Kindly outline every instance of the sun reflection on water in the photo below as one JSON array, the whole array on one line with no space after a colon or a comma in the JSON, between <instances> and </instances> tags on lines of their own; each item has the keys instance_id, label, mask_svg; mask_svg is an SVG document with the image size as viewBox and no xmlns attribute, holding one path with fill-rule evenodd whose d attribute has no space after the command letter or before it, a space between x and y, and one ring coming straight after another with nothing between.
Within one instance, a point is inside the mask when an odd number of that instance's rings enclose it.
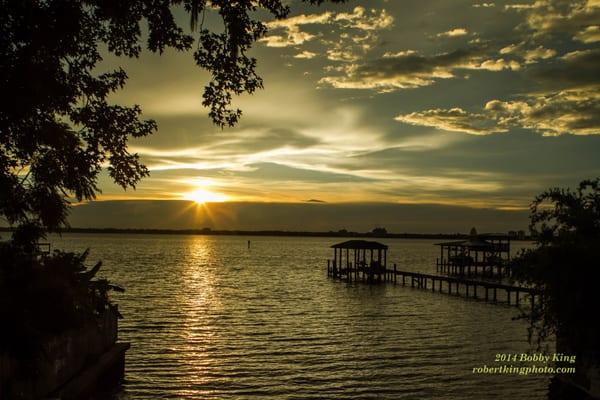
<instances>
[{"instance_id":1,"label":"sun reflection on water","mask_svg":"<svg viewBox=\"0 0 600 400\"><path fill-rule=\"evenodd\" d=\"M182 362L186 365L187 377L186 385L201 386L207 384L210 380L210 367L219 361L211 357L215 343L220 342L221 332L215 324L215 316L222 314L223 306L218 287L219 283L215 271L214 260L216 256L214 242L214 238L209 236L188 236L186 240L184 250L186 254L183 258L184 265L180 266L182 287L176 295L177 301L183 311L182 334L184 341L179 351L182 356ZM179 393L185 397L187 393Z\"/></svg>"}]
</instances>

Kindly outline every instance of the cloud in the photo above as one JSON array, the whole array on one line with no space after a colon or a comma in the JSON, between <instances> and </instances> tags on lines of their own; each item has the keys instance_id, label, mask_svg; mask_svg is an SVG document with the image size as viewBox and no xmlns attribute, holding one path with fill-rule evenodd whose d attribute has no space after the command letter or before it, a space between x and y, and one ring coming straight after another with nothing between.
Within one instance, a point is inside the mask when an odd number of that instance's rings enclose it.
<instances>
[{"instance_id":1,"label":"cloud","mask_svg":"<svg viewBox=\"0 0 600 400\"><path fill-rule=\"evenodd\" d=\"M387 142L380 131L371 123L367 124L361 110L348 107L330 107L325 115L321 115L326 103L319 102L308 108L299 106L296 92L286 87L287 98L296 98L294 112L300 119L296 121L273 122L267 117L247 120L243 125L221 133L196 124L198 119L190 120L186 128L180 127L172 133L174 126L160 124L166 131L160 136L170 139L158 145L148 142L132 144L131 151L139 153L142 160L151 170L154 187L142 186L144 193L152 190L153 195L170 191L154 178L159 173L175 176L187 171L195 172L195 176L212 176L222 183L227 182L227 188L219 188L221 193L252 198L271 199L288 193L291 198L285 201L318 196L308 183L319 181L331 184L350 181L363 182L379 179L377 171L364 171L359 166L349 169L340 169L335 166L337 160L345 158L357 151L371 150L384 147ZM343 196L346 201L369 192L357 187ZM291 182L282 187L268 186L275 182ZM285 101L274 99L278 107L285 108ZM178 140L180 130L184 135ZM289 96L292 91L296 96ZM327 200L333 198L329 194Z\"/></svg>"},{"instance_id":2,"label":"cloud","mask_svg":"<svg viewBox=\"0 0 600 400\"><path fill-rule=\"evenodd\" d=\"M317 53L312 52L304 50L304 51L301 52L295 55L294 54L294 58L303 59L311 59L317 56Z\"/></svg>"},{"instance_id":3,"label":"cloud","mask_svg":"<svg viewBox=\"0 0 600 400\"><path fill-rule=\"evenodd\" d=\"M506 46L500 49L500 54L510 54L514 56L519 57L527 64L531 64L535 63L540 60L544 60L549 59L553 57L557 54L556 50L543 47L545 46L539 45L536 47L531 47L531 44L524 41L519 43Z\"/></svg>"},{"instance_id":4,"label":"cloud","mask_svg":"<svg viewBox=\"0 0 600 400\"><path fill-rule=\"evenodd\" d=\"M301 30L300 26L306 25L325 24L331 20L332 16L332 12L326 12L321 14L299 15L280 20L274 20L266 23L267 28L273 30L283 30L282 34L269 35L262 38L258 41L265 43L266 47L284 47L297 46L315 38L316 36L310 33Z\"/></svg>"},{"instance_id":5,"label":"cloud","mask_svg":"<svg viewBox=\"0 0 600 400\"><path fill-rule=\"evenodd\" d=\"M464 28L454 28L454 29L444 32L439 33L435 36L440 37L451 37L449 38L464 36L468 34L468 30Z\"/></svg>"},{"instance_id":6,"label":"cloud","mask_svg":"<svg viewBox=\"0 0 600 400\"><path fill-rule=\"evenodd\" d=\"M296 26L291 26L286 30L285 35L270 35L260 39L261 42L265 43L267 47L284 47L297 46L302 44L315 38L315 36L307 32L302 31Z\"/></svg>"},{"instance_id":7,"label":"cloud","mask_svg":"<svg viewBox=\"0 0 600 400\"><path fill-rule=\"evenodd\" d=\"M281 20L274 20L266 23L267 28L278 31L283 30L283 33L271 34L259 40L269 47L286 47L302 45L304 43L318 36L301 30L301 26L308 25L335 25L339 30L352 29L368 33L362 36L362 41L372 40L375 31L392 27L394 19L385 9L379 10L372 9L368 10L360 6L354 8L352 12L346 13L339 13L327 12L319 14L305 14L294 16ZM355 42L361 42L360 36L346 34L348 38Z\"/></svg>"},{"instance_id":8,"label":"cloud","mask_svg":"<svg viewBox=\"0 0 600 400\"><path fill-rule=\"evenodd\" d=\"M356 61L362 58L375 47L379 39L379 32L393 27L394 18L384 9L380 10L373 9L367 10L360 6L355 8L351 13L340 13L335 16L334 20L335 28L334 37L329 40L323 40L321 43L327 47L326 53L329 60L331 61L347 63Z\"/></svg>"},{"instance_id":9,"label":"cloud","mask_svg":"<svg viewBox=\"0 0 600 400\"><path fill-rule=\"evenodd\" d=\"M282 28L287 28L296 27L300 25L319 24L324 24L329 22L332 18L333 13L329 12L325 12L321 14L315 14L305 15L305 14L289 17L285 19L269 21L265 24L269 29Z\"/></svg>"},{"instance_id":10,"label":"cloud","mask_svg":"<svg viewBox=\"0 0 600 400\"><path fill-rule=\"evenodd\" d=\"M477 199L483 203L507 206L520 204L524 208L535 194L550 186L570 186L587 176L596 176L600 167L600 158L596 157L600 140L600 136L587 136L565 135L549 139L538 134L526 132L515 134L498 134L479 136L444 133L438 135L459 139L442 148L434 148L421 152L416 152L396 147L390 147L380 151L358 155L348 160L348 165L360 165L364 168L372 168L383 165L399 174L398 181L402 182L402 176L408 176L413 185L419 186L417 176L422 176L424 181L431 182L431 186L421 187L422 193L418 198L423 199L430 195L434 196L433 191L435 177L441 178L439 195L451 197L449 192L453 191L459 197L467 198L469 189L478 193L470 199ZM464 187L458 182L452 182L452 178L459 179L466 184L472 183L472 187ZM398 194L403 189L395 188Z\"/></svg>"},{"instance_id":11,"label":"cloud","mask_svg":"<svg viewBox=\"0 0 600 400\"><path fill-rule=\"evenodd\" d=\"M373 180L348 173L331 172L307 167L302 168L290 166L280 163L259 162L257 163L248 165L248 169L236 173L237 176L255 178L258 180L265 180L275 182L291 182L296 183L305 182L328 183L353 182L367 182Z\"/></svg>"},{"instance_id":12,"label":"cloud","mask_svg":"<svg viewBox=\"0 0 600 400\"><path fill-rule=\"evenodd\" d=\"M538 48L524 51L523 57L526 63L533 63L540 59L548 59L553 57L558 53L553 49L548 49L541 46L536 47Z\"/></svg>"},{"instance_id":13,"label":"cloud","mask_svg":"<svg viewBox=\"0 0 600 400\"><path fill-rule=\"evenodd\" d=\"M507 129L495 126L494 121L490 119L487 115L481 114L469 113L460 108L442 109L438 108L424 111L411 113L397 116L395 120L412 125L425 126L448 131L469 133L475 135L485 135L497 132L505 132Z\"/></svg>"},{"instance_id":14,"label":"cloud","mask_svg":"<svg viewBox=\"0 0 600 400\"><path fill-rule=\"evenodd\" d=\"M352 49L343 49L342 46L336 46L336 48L328 49L326 53L327 55L327 59L333 61L351 62L359 60L361 56L357 52Z\"/></svg>"},{"instance_id":15,"label":"cloud","mask_svg":"<svg viewBox=\"0 0 600 400\"><path fill-rule=\"evenodd\" d=\"M495 3L489 2L491 3L479 3L473 4L473 7L478 8L488 8L495 7Z\"/></svg>"},{"instance_id":16,"label":"cloud","mask_svg":"<svg viewBox=\"0 0 600 400\"><path fill-rule=\"evenodd\" d=\"M520 3L522 4L513 4L505 5L505 9L508 10L524 10L533 9L537 7L539 7L538 4L539 3L529 4L524 4Z\"/></svg>"},{"instance_id":17,"label":"cloud","mask_svg":"<svg viewBox=\"0 0 600 400\"><path fill-rule=\"evenodd\" d=\"M367 9L358 5L350 12L327 12L320 14L303 14L285 19L267 22L267 27L275 32L259 40L268 47L298 47L309 41L318 39L318 43L325 47L322 51L328 60L338 63L347 63L357 61L376 46L379 36L378 32L384 29L388 29L393 26L394 18L384 9ZM311 51L303 50L293 57L297 58L312 58L317 55ZM306 32L300 28L307 25L317 26L318 31Z\"/></svg>"},{"instance_id":18,"label":"cloud","mask_svg":"<svg viewBox=\"0 0 600 400\"><path fill-rule=\"evenodd\" d=\"M313 153L319 154L318 146L322 143L318 138L306 135L293 129L256 127L230 131L225 135L216 134L212 132L202 136L198 135L199 142L192 144L192 137L188 137L187 143L165 144L158 146L143 144L135 144L130 146L131 151L138 153L151 171L192 169L199 170L219 169L228 170L242 170L247 169L249 165L258 161L281 160L291 160L295 154L308 157Z\"/></svg>"},{"instance_id":19,"label":"cloud","mask_svg":"<svg viewBox=\"0 0 600 400\"><path fill-rule=\"evenodd\" d=\"M383 58L396 58L413 55L418 53L414 50L412 50L408 49L410 50L406 50L395 52L387 52L383 54Z\"/></svg>"},{"instance_id":20,"label":"cloud","mask_svg":"<svg viewBox=\"0 0 600 400\"><path fill-rule=\"evenodd\" d=\"M455 78L457 70L486 70L490 71L515 70L520 69L520 64L514 60L496 59L487 59L482 48L469 48L430 56L421 55L413 51L407 51L395 53L385 53L383 57L361 64L350 64L343 69L343 74L334 76L327 76L321 79L319 83L338 88L365 89L372 89L382 92L432 85L436 80Z\"/></svg>"},{"instance_id":21,"label":"cloud","mask_svg":"<svg viewBox=\"0 0 600 400\"><path fill-rule=\"evenodd\" d=\"M347 26L358 29L368 31L384 29L393 26L394 19L384 8L378 12L373 9L369 13L363 6L356 6L351 13L340 13L335 16L335 21L341 22Z\"/></svg>"},{"instance_id":22,"label":"cloud","mask_svg":"<svg viewBox=\"0 0 600 400\"><path fill-rule=\"evenodd\" d=\"M519 62L514 60L506 60L503 58L498 59L490 59L482 61L483 62L473 61L470 65L464 66L461 68L472 69L478 69L491 71L514 70L512 71L520 70L521 66Z\"/></svg>"},{"instance_id":23,"label":"cloud","mask_svg":"<svg viewBox=\"0 0 600 400\"><path fill-rule=\"evenodd\" d=\"M546 136L553 136L565 134L582 135L600 135L600 94L594 91L578 90L571 90L545 95L530 95L522 100L514 101L493 100L488 102L480 113L469 113L460 108L444 109L433 109L396 116L395 120L413 125L426 126L449 131L466 133L476 135L484 135L500 132L507 132L511 127L524 128L539 132Z\"/></svg>"},{"instance_id":24,"label":"cloud","mask_svg":"<svg viewBox=\"0 0 600 400\"><path fill-rule=\"evenodd\" d=\"M600 42L600 26L596 25L592 25L587 27L576 34L572 39L580 41L584 43L593 43Z\"/></svg>"},{"instance_id":25,"label":"cloud","mask_svg":"<svg viewBox=\"0 0 600 400\"><path fill-rule=\"evenodd\" d=\"M494 100L487 103L484 108L491 118L497 122L499 126L514 126L534 130L542 133L547 136L552 136L564 134L583 135L600 135L600 93L589 91L576 91L564 91L544 96L532 96L522 101L506 101Z\"/></svg>"},{"instance_id":26,"label":"cloud","mask_svg":"<svg viewBox=\"0 0 600 400\"><path fill-rule=\"evenodd\" d=\"M519 49L520 49L523 44L524 43L519 43L521 44L511 44L500 49L499 53L502 54L510 54L514 53Z\"/></svg>"}]
</instances>

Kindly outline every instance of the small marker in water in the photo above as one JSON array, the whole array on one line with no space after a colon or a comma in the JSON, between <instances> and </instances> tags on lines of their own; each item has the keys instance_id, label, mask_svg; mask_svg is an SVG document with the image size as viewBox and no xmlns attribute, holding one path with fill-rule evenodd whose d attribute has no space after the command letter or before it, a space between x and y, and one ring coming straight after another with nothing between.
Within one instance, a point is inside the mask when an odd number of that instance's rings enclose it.
<instances>
[{"instance_id":1,"label":"small marker in water","mask_svg":"<svg viewBox=\"0 0 600 400\"><path fill-rule=\"evenodd\" d=\"M250 249L251 244L249 239L247 243L248 249Z\"/></svg>"}]
</instances>

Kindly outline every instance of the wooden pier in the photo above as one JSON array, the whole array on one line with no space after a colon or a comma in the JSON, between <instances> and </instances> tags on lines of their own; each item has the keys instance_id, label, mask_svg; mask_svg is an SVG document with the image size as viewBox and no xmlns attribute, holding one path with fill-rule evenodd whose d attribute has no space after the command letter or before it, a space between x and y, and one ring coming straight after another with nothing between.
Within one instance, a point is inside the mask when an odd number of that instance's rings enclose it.
<instances>
[{"instance_id":1,"label":"wooden pier","mask_svg":"<svg viewBox=\"0 0 600 400\"><path fill-rule=\"evenodd\" d=\"M353 268L351 263L343 268L337 266L332 260L328 260L327 272L330 277L350 282L354 281L373 282L387 282L424 290L492 302L518 306L528 300L533 308L537 296L541 295L535 289L504 284L499 282L476 280L453 276L435 275L398 270L395 263L392 269L372 268L368 266L359 264L357 268Z\"/></svg>"},{"instance_id":2,"label":"wooden pier","mask_svg":"<svg viewBox=\"0 0 600 400\"><path fill-rule=\"evenodd\" d=\"M510 236L502 234L484 234L478 235L475 231L469 239L449 242L437 243L436 245L440 247L440 256L437 260L436 264L438 273L450 275L469 276L475 276L479 275L499 278L511 276L510 263Z\"/></svg>"},{"instance_id":3,"label":"wooden pier","mask_svg":"<svg viewBox=\"0 0 600 400\"><path fill-rule=\"evenodd\" d=\"M377 242L361 240L351 240L330 246L334 249L334 260L327 260L327 276L350 282L354 281L375 282L388 282L425 290L504 304L520 306L524 300L528 300L534 308L536 296L541 296L537 290L525 287L504 284L498 281L488 280L475 280L465 276L464 272L458 275L435 275L398 270L395 263L392 268L387 268L387 254L388 246ZM443 243L441 249L450 249L459 246L453 242L451 246L447 243ZM492 245L501 246L503 251L509 252L507 244L500 242ZM480 243L475 243L471 240L467 245L476 248ZM485 243L483 247L487 252L490 243ZM490 255L484 253L484 259L489 259ZM467 274L472 271L467 268ZM438 273L440 271L438 259ZM479 259L476 254L475 261ZM498 274L502 276L502 270Z\"/></svg>"}]
</instances>

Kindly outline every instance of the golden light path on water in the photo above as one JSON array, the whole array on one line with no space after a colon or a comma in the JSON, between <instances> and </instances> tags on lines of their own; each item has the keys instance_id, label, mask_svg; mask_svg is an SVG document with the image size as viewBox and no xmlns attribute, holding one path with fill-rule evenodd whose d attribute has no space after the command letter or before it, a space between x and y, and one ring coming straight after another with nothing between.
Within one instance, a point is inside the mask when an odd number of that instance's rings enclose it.
<instances>
[{"instance_id":1,"label":"golden light path on water","mask_svg":"<svg viewBox=\"0 0 600 400\"><path fill-rule=\"evenodd\" d=\"M52 241L66 248L81 250L92 245L90 264L98 258L104 261L103 276L126 287L126 292L115 297L125 318L120 321L120 340L132 342L126 361L126 382L117 399L179 398L200 399L297 399L430 399L546 399L548 376L536 376L473 374L473 367L493 366L495 354L528 351L525 322L510 320L518 313L514 307L499 306L401 286L353 284L333 281L326 277L326 259L332 256L330 245L336 242L336 238L307 238L161 235L117 235L67 234ZM404 269L433 272L438 251L431 240L395 240L384 240L390 246L389 259Z\"/></svg>"}]
</instances>

